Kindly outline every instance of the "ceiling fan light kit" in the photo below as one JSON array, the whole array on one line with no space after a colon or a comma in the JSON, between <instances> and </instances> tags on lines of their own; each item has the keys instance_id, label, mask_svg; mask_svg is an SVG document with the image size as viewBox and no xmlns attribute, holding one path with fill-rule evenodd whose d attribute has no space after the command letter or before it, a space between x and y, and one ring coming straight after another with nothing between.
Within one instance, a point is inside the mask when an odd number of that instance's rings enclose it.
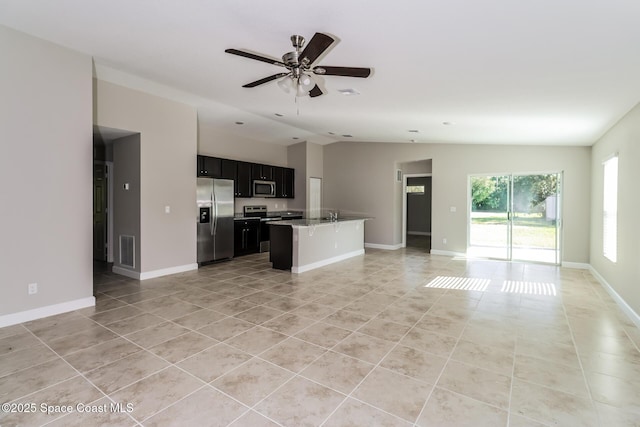
<instances>
[{"instance_id":1,"label":"ceiling fan light kit","mask_svg":"<svg viewBox=\"0 0 640 427\"><path fill-rule=\"evenodd\" d=\"M326 52L335 42L335 38L323 33L315 33L305 48L305 38L299 35L291 35L291 42L295 50L282 55L282 61L236 49L226 49L225 52L236 55L286 68L288 72L278 73L244 85L242 87L252 88L274 80L278 80L277 84L286 93L294 92L297 97L306 96L315 97L325 94L311 75L328 75L365 78L371 74L371 68L323 66L313 66L316 60Z\"/></svg>"}]
</instances>

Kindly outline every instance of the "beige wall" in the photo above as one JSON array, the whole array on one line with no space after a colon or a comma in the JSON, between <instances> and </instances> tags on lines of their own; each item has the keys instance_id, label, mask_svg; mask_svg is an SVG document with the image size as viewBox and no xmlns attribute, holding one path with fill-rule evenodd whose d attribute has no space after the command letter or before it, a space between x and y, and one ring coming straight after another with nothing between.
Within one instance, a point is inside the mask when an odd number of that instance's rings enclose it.
<instances>
[{"instance_id":1,"label":"beige wall","mask_svg":"<svg viewBox=\"0 0 640 427\"><path fill-rule=\"evenodd\" d=\"M223 132L212 126L199 121L198 126L198 154L251 162L267 164L277 166L287 166L287 147L280 145L270 144L241 137ZM194 172L195 170L195 159L194 161Z\"/></svg>"},{"instance_id":2,"label":"beige wall","mask_svg":"<svg viewBox=\"0 0 640 427\"><path fill-rule=\"evenodd\" d=\"M640 315L640 223L639 219L640 205L640 193L637 188L640 180L640 104L633 109L610 130L593 146L592 159L591 241L590 260L592 266L627 303L636 313ZM603 204L603 169L602 162L616 151L619 155L618 198L618 235L617 263L611 262L603 256L603 218L602 214Z\"/></svg>"},{"instance_id":3,"label":"beige wall","mask_svg":"<svg viewBox=\"0 0 640 427\"><path fill-rule=\"evenodd\" d=\"M140 155L140 133L114 140L111 146L113 153L113 204L111 208L114 218L113 242L114 266L127 269L131 267L123 267L120 263L120 235L126 235L135 236L135 254L134 271L140 273L141 247L140 243L141 223L141 187L140 166L141 162ZM129 184L129 190L124 189L125 184Z\"/></svg>"},{"instance_id":4,"label":"beige wall","mask_svg":"<svg viewBox=\"0 0 640 427\"><path fill-rule=\"evenodd\" d=\"M306 210L307 179L306 142L301 142L287 147L287 158L288 166L295 169L295 178L294 183L295 189L295 199L292 200L290 204L292 209L302 210Z\"/></svg>"},{"instance_id":5,"label":"beige wall","mask_svg":"<svg viewBox=\"0 0 640 427\"><path fill-rule=\"evenodd\" d=\"M182 268L196 263L196 211L195 192L196 184L195 163L197 147L197 111L193 107L100 80L95 80L95 102L94 121L96 125L140 133L140 201L141 205L140 268L142 273L150 273L160 270ZM170 214L165 213L165 206L170 206Z\"/></svg>"},{"instance_id":6,"label":"beige wall","mask_svg":"<svg viewBox=\"0 0 640 427\"><path fill-rule=\"evenodd\" d=\"M432 249L461 253L466 252L467 237L468 179L469 174L488 173L549 172L564 171L564 218L563 261L587 263L589 259L590 159L591 147L556 147L534 146L421 144L397 144L345 142L324 146L324 194L327 205L346 211L370 215L376 218L366 223L365 239L367 243L395 246L401 243L402 211L402 184L395 181L395 171L402 163L432 159ZM441 242L444 237L449 242L445 245ZM455 213L450 212L451 207L457 208Z\"/></svg>"},{"instance_id":7,"label":"beige wall","mask_svg":"<svg viewBox=\"0 0 640 427\"><path fill-rule=\"evenodd\" d=\"M92 298L92 157L91 88L92 66L90 57L4 27L0 26L0 166L0 323L4 315L38 309L57 304ZM28 283L38 283L38 294L27 295Z\"/></svg>"},{"instance_id":8,"label":"beige wall","mask_svg":"<svg viewBox=\"0 0 640 427\"><path fill-rule=\"evenodd\" d=\"M323 146L305 141L288 147L287 152L288 166L295 169L295 199L291 204L292 208L305 211L309 211L310 201L308 195L310 192L310 177L323 178L324 168L324 155Z\"/></svg>"},{"instance_id":9,"label":"beige wall","mask_svg":"<svg viewBox=\"0 0 640 427\"><path fill-rule=\"evenodd\" d=\"M323 178L323 146L314 143L306 142L306 165L305 188L305 196L310 194L310 178ZM305 197L305 210L310 211L310 197Z\"/></svg>"}]
</instances>

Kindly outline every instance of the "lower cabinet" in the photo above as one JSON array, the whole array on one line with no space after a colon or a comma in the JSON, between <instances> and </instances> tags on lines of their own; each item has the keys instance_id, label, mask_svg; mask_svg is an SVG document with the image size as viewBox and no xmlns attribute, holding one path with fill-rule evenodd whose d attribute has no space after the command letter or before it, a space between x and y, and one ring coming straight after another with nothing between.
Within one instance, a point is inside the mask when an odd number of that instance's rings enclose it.
<instances>
[{"instance_id":1,"label":"lower cabinet","mask_svg":"<svg viewBox=\"0 0 640 427\"><path fill-rule=\"evenodd\" d=\"M270 252L270 259L273 269L290 270L292 266L292 245L293 235L291 226L281 225L270 225L270 243L271 247Z\"/></svg>"},{"instance_id":2,"label":"lower cabinet","mask_svg":"<svg viewBox=\"0 0 640 427\"><path fill-rule=\"evenodd\" d=\"M245 220L234 220L234 256L239 256L254 253L258 253L260 248L260 219L249 219Z\"/></svg>"}]
</instances>

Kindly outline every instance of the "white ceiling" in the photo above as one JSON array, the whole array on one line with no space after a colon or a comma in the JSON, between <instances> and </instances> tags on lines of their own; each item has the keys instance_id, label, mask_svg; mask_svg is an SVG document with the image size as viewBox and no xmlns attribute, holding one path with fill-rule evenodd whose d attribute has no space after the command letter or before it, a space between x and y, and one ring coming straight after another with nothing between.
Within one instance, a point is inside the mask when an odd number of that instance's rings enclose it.
<instances>
[{"instance_id":1,"label":"white ceiling","mask_svg":"<svg viewBox=\"0 0 640 427\"><path fill-rule=\"evenodd\" d=\"M518 144L590 145L640 100L640 0L543 0L529 1L497 0L348 0L298 1L224 0L0 0L0 23L94 56L98 77L137 75L128 80L198 105L200 119L224 130L268 143L291 144L304 139L324 144L346 139L343 134L354 135L350 140L393 142L434 142ZM226 48L249 50L277 58L292 49L289 37L298 33L309 40L315 32L327 32L340 40L318 63L335 66L373 67L374 73L367 79L324 76L326 95L316 98L297 98L278 89L275 81L249 90L241 85L281 71L280 67L223 53ZM346 97L337 91L350 87L362 94Z\"/></svg>"}]
</instances>

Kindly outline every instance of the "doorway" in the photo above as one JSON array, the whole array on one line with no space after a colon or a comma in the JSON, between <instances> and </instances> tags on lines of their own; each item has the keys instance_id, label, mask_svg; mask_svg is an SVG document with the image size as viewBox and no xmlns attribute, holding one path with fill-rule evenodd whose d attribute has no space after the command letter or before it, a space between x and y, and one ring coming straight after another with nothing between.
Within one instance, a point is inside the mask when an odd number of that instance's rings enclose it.
<instances>
[{"instance_id":1,"label":"doorway","mask_svg":"<svg viewBox=\"0 0 640 427\"><path fill-rule=\"evenodd\" d=\"M408 174L404 175L403 208L403 234L402 243L404 247L414 248L424 250L429 254L431 249L431 224L432 202L432 179L431 174Z\"/></svg>"},{"instance_id":2,"label":"doorway","mask_svg":"<svg viewBox=\"0 0 640 427\"><path fill-rule=\"evenodd\" d=\"M562 173L532 174L476 175L469 177L468 255L487 258L538 262L559 265L561 261L560 241Z\"/></svg>"},{"instance_id":3,"label":"doorway","mask_svg":"<svg viewBox=\"0 0 640 427\"><path fill-rule=\"evenodd\" d=\"M107 254L108 244L107 240L108 232L108 210L107 206L108 200L108 182L107 165L103 162L94 162L93 169L93 257L94 261L103 262L107 262Z\"/></svg>"}]
</instances>

